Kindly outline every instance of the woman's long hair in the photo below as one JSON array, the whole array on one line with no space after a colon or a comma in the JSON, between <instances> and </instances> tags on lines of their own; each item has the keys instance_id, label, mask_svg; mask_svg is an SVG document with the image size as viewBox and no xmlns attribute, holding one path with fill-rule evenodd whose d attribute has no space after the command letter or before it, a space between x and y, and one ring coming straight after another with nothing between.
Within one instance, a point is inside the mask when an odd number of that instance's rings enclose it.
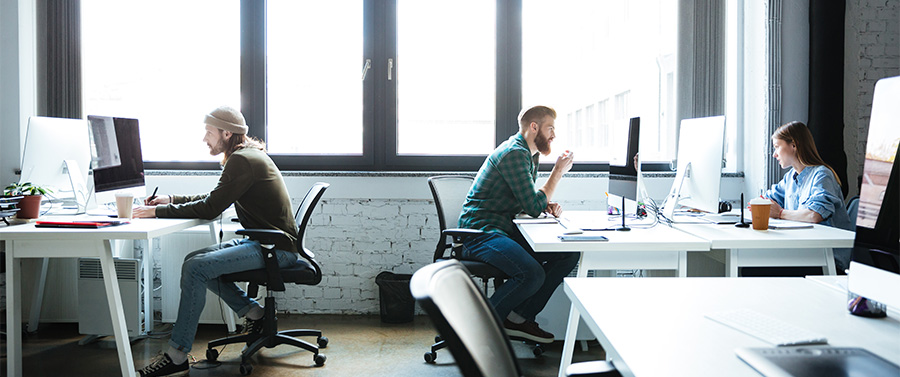
<instances>
[{"instance_id":1,"label":"woman's long hair","mask_svg":"<svg viewBox=\"0 0 900 377\"><path fill-rule=\"evenodd\" d=\"M842 185L841 181L833 168L824 162L817 150L813 137L808 128L804 123L797 121L793 121L783 125L776 130L771 138L781 140L788 144L794 144L797 152L796 156L800 163L805 166L810 166L823 165L830 169L839 185Z\"/></svg>"}]
</instances>

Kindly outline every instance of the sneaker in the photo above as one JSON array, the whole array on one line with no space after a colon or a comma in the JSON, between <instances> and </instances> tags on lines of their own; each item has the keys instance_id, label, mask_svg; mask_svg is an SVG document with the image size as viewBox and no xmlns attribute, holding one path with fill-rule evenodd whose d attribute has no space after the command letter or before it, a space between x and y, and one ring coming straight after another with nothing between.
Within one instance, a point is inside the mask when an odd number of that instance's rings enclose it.
<instances>
[{"instance_id":1,"label":"sneaker","mask_svg":"<svg viewBox=\"0 0 900 377\"><path fill-rule=\"evenodd\" d=\"M188 374L190 366L187 361L181 364L174 364L170 357L165 353L163 353L152 361L151 363L142 369L137 371L140 377L154 377L177 376L182 376Z\"/></svg>"},{"instance_id":2,"label":"sneaker","mask_svg":"<svg viewBox=\"0 0 900 377\"><path fill-rule=\"evenodd\" d=\"M257 320L253 320L246 317L244 317L244 321L242 327L242 332L248 334L253 335L254 338L258 337L262 334L264 325L264 317Z\"/></svg>"},{"instance_id":3,"label":"sneaker","mask_svg":"<svg viewBox=\"0 0 900 377\"><path fill-rule=\"evenodd\" d=\"M521 339L533 341L537 343L552 343L555 339L554 335L541 329L537 323L533 321L526 321L520 324L516 324L506 319L503 324L507 334L511 338Z\"/></svg>"}]
</instances>

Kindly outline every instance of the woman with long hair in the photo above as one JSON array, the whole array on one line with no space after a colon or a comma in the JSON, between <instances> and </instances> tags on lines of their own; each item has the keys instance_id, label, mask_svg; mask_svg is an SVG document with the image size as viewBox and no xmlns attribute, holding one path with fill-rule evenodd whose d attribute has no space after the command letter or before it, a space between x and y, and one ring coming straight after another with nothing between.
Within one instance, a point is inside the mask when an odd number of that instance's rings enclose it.
<instances>
[{"instance_id":1,"label":"woman with long hair","mask_svg":"<svg viewBox=\"0 0 900 377\"><path fill-rule=\"evenodd\" d=\"M777 159L782 168L790 168L781 181L771 187L764 195L772 202L770 208L770 217L825 225L850 230L854 230L843 201L840 181L833 169L823 161L818 152L812 136L805 123L794 121L779 127L771 138L774 150L773 157ZM841 271L849 265L849 250L835 249L836 268Z\"/></svg>"}]
</instances>

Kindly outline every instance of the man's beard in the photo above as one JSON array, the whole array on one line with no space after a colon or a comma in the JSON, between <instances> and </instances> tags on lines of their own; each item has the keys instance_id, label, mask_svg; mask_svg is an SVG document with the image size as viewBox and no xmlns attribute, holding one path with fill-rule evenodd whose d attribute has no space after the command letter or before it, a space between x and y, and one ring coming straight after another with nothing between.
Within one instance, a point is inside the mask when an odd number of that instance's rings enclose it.
<instances>
[{"instance_id":1,"label":"man's beard","mask_svg":"<svg viewBox=\"0 0 900 377\"><path fill-rule=\"evenodd\" d=\"M544 136L539 131L536 136L535 141L535 145L540 153L545 156L549 155L551 151L550 143L549 139Z\"/></svg>"},{"instance_id":2,"label":"man's beard","mask_svg":"<svg viewBox=\"0 0 900 377\"><path fill-rule=\"evenodd\" d=\"M220 139L219 140L215 146L210 147L210 155L215 156L219 155L219 154L223 153L226 147L225 140L224 138Z\"/></svg>"}]
</instances>

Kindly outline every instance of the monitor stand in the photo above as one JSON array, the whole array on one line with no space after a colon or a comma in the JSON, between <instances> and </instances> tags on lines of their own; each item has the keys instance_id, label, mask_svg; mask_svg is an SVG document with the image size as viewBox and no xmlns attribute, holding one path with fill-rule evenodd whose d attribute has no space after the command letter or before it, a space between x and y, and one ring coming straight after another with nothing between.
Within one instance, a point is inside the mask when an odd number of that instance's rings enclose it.
<instances>
[{"instance_id":1,"label":"monitor stand","mask_svg":"<svg viewBox=\"0 0 900 377\"><path fill-rule=\"evenodd\" d=\"M691 163L688 163L685 167L684 172L678 171L675 178L672 188L669 194L663 204L663 216L668 219L668 221L674 222L674 215L675 209L678 205L679 200L681 197L681 192L685 179L690 176Z\"/></svg>"},{"instance_id":2,"label":"monitor stand","mask_svg":"<svg viewBox=\"0 0 900 377\"><path fill-rule=\"evenodd\" d=\"M624 194L622 197L622 203L621 212L620 210L622 217L622 223L621 227L616 228L617 231L628 231L632 230L630 228L626 226L625 220L626 216L625 204L626 202Z\"/></svg>"},{"instance_id":3,"label":"monitor stand","mask_svg":"<svg viewBox=\"0 0 900 377\"><path fill-rule=\"evenodd\" d=\"M73 192L74 199L76 204L75 214L84 214L86 211L90 194L81 173L81 170L76 160L64 160L65 169L69 177Z\"/></svg>"}]
</instances>

